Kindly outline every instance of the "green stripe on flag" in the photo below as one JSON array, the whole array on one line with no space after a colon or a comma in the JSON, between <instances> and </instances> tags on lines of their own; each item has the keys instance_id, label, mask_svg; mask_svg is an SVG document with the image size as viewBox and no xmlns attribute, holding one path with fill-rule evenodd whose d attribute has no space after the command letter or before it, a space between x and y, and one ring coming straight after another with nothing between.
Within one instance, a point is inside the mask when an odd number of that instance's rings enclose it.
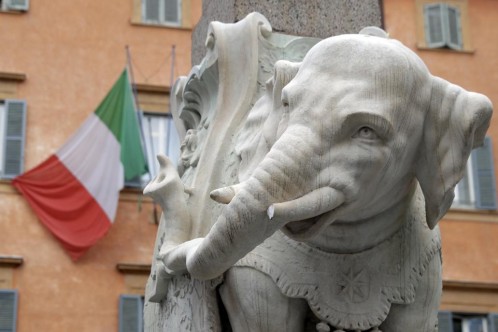
<instances>
[{"instance_id":1,"label":"green stripe on flag","mask_svg":"<svg viewBox=\"0 0 498 332\"><path fill-rule=\"evenodd\" d=\"M98 107L95 113L106 125L120 143L121 147L121 161L123 165L125 174L125 180L131 180L149 171L142 147L138 123L135 110L131 88L128 79L128 75L125 69L110 91Z\"/></svg>"}]
</instances>

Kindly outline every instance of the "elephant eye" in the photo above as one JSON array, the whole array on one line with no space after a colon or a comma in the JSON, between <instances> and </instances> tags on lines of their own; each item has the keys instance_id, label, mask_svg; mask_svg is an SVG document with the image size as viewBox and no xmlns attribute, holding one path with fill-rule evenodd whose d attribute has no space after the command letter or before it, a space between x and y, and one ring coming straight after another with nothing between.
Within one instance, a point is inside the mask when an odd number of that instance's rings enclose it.
<instances>
[{"instance_id":1,"label":"elephant eye","mask_svg":"<svg viewBox=\"0 0 498 332\"><path fill-rule=\"evenodd\" d=\"M352 136L355 138L359 138L363 139L372 140L379 138L378 137L374 130L369 127L363 126Z\"/></svg>"},{"instance_id":2,"label":"elephant eye","mask_svg":"<svg viewBox=\"0 0 498 332\"><path fill-rule=\"evenodd\" d=\"M289 105L289 100L288 96L287 91L286 89L283 89L281 95L281 103L283 107L287 108Z\"/></svg>"}]
</instances>

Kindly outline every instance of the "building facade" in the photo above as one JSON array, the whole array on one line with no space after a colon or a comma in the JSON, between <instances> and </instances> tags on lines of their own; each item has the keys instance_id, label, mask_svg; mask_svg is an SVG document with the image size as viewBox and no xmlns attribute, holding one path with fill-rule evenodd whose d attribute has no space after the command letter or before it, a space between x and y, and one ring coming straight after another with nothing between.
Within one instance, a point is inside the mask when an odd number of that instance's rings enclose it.
<instances>
[{"instance_id":1,"label":"building facade","mask_svg":"<svg viewBox=\"0 0 498 332\"><path fill-rule=\"evenodd\" d=\"M488 134L487 145L475 159L468 167L467 184L461 183L457 186L456 197L453 207L440 223L443 249L443 294L441 306L441 313L440 331L461 331L465 332L480 331L495 332L498 327L498 319L489 313L498 313L498 218L496 207L496 169L491 164L497 165L498 157L498 122L494 115ZM385 28L392 38L398 39L417 53L423 60L433 75L439 76L468 90L482 93L490 98L496 108L498 104L498 43L498 2L491 0L383 0ZM486 171L477 166L482 160L488 165Z\"/></svg>"},{"instance_id":2,"label":"building facade","mask_svg":"<svg viewBox=\"0 0 498 332\"><path fill-rule=\"evenodd\" d=\"M191 31L201 14L201 0L160 0L54 1L0 0L0 147L0 304L11 303L13 316L0 321L19 332L40 331L117 331L127 302L133 310L141 299L150 265L160 211L131 184L121 193L116 220L109 233L77 262L72 261L52 235L38 220L21 195L11 186L9 168L4 152L7 138L5 112L16 105L25 110L25 129L17 166L23 171L31 169L56 151L97 107L127 63L131 63L138 103L144 114L147 148L172 153L178 148L174 135L170 136L171 120L168 114L168 99L172 78L189 73L191 65ZM498 121L493 118L489 132L489 144L469 167L466 183L459 185L456 204L440 223L443 240L443 294L440 331L493 332L498 323L492 314L498 312L498 216L496 212L496 175L495 167L498 156ZM432 73L467 89L485 94L498 106L498 2L494 0L383 0L384 26L388 33L415 51L424 61Z\"/></svg>"},{"instance_id":3,"label":"building facade","mask_svg":"<svg viewBox=\"0 0 498 332\"><path fill-rule=\"evenodd\" d=\"M167 133L172 124L168 111L168 97L172 79L190 72L191 30L201 14L201 0L161 0L55 1L0 0L0 120L1 156L0 177L0 306L0 330L21 332L38 331L118 331L126 298L141 299L149 272L160 209L154 207L150 199L144 198L134 183L121 192L116 219L109 232L77 262L73 262L50 232L41 224L24 199L13 187L10 180L18 170L24 172L36 166L55 152L98 106L127 64L131 62L138 104L144 112L144 124L147 148L168 152L168 139L172 148L179 144ZM24 131L5 114L23 108ZM19 140L9 141L12 130L19 135Z\"/></svg>"}]
</instances>

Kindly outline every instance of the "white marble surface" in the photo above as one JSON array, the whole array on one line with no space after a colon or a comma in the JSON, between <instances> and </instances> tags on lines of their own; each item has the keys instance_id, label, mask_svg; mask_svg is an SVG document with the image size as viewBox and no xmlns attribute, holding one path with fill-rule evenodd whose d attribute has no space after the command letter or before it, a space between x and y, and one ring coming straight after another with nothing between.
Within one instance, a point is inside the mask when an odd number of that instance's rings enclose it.
<instances>
[{"instance_id":1,"label":"white marble surface","mask_svg":"<svg viewBox=\"0 0 498 332\"><path fill-rule=\"evenodd\" d=\"M416 54L377 28L369 28L356 35L341 35L320 41L274 34L265 18L254 13L236 24L211 23L206 45L209 50L201 65L175 84L174 115L183 138L181 179L166 159L160 158L161 174L144 190L160 203L164 211L156 242L155 264L147 287L146 330L220 331L224 322L220 320L216 300L217 285L234 331L309 331L310 309L320 331L435 331L441 286L440 238L437 223L451 205L454 187L462 177L471 149L482 144L492 113L491 103L485 96L467 91L431 74Z\"/></svg>"}]
</instances>

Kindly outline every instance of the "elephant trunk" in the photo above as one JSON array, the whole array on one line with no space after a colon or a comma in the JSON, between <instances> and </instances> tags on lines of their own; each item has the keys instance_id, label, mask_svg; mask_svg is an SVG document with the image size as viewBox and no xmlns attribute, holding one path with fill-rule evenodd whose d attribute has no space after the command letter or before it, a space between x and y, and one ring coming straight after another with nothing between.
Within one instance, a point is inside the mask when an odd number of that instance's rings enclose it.
<instances>
[{"instance_id":1,"label":"elephant trunk","mask_svg":"<svg viewBox=\"0 0 498 332\"><path fill-rule=\"evenodd\" d=\"M187 269L194 278L206 280L219 276L257 246L288 222L302 218L313 217L332 209L343 202L343 198L334 189L335 194L331 194L328 187L326 196L334 202L325 208L319 198L322 189L317 188L316 178L319 173L311 160L317 152L319 141L318 137L302 137L302 135L315 135L310 130L297 125L295 128L288 128L284 134L275 144L249 179L233 187L220 189L212 193L211 197L220 202L229 203L208 234L196 249L186 257ZM306 203L302 207L300 203Z\"/></svg>"}]
</instances>

